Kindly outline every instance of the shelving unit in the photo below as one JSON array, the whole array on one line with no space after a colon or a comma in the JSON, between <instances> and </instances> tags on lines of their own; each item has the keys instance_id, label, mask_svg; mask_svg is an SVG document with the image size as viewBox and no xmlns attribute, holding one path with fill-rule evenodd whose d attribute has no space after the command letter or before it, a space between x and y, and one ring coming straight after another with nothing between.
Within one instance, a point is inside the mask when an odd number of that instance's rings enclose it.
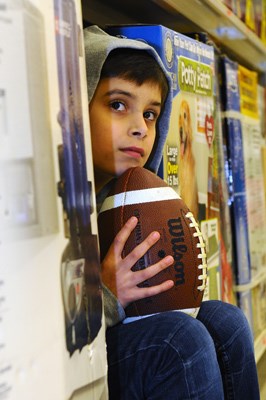
<instances>
[{"instance_id":1,"label":"shelving unit","mask_svg":"<svg viewBox=\"0 0 266 400\"><path fill-rule=\"evenodd\" d=\"M82 0L83 16L85 20L99 25L112 24L142 23L155 24L162 24L172 29L183 33L195 31L203 31L209 33L216 41L223 50L233 58L241 62L246 66L255 70L264 75L266 74L266 47L254 32L253 32L219 0L148 0L144 1L138 0L114 0L110 2L107 0Z\"/></svg>"},{"instance_id":2,"label":"shelving unit","mask_svg":"<svg viewBox=\"0 0 266 400\"><path fill-rule=\"evenodd\" d=\"M266 271L263 271L257 275L252 279L250 283L246 284L240 285L235 286L235 291L241 292L246 290L251 289L255 287L261 282L265 281L266 279Z\"/></svg>"},{"instance_id":3,"label":"shelving unit","mask_svg":"<svg viewBox=\"0 0 266 400\"><path fill-rule=\"evenodd\" d=\"M260 359L264 353L266 349L266 326L261 333L256 337L255 342L255 350L256 362L258 363ZM235 286L234 290L237 292L244 292L250 289L252 289L256 287L260 282L262 282L266 281L266 271L263 271L256 276L255 276L249 284L239 285Z\"/></svg>"},{"instance_id":4,"label":"shelving unit","mask_svg":"<svg viewBox=\"0 0 266 400\"><path fill-rule=\"evenodd\" d=\"M103 26L110 24L160 24L177 31L185 34L189 32L207 32L215 41L218 45L230 58L259 73L260 81L265 87L266 83L266 47L254 32L253 32L230 10L219 0L126 0L114 0L110 3L109 0L82 0L82 10L84 22L95 24ZM266 327L255 340L256 361L258 362L266 349ZM266 271L258 276L249 284L235 287L236 291L243 291L254 288L260 282L266 280Z\"/></svg>"},{"instance_id":5,"label":"shelving unit","mask_svg":"<svg viewBox=\"0 0 266 400\"><path fill-rule=\"evenodd\" d=\"M189 20L198 25L204 31L208 33L220 43L221 47L230 51L237 59L242 60L245 64L259 72L266 73L266 47L254 32L253 32L235 15L221 1L215 0L192 0L188 1L184 0L153 0L158 4L174 16L176 13L180 13Z\"/></svg>"}]
</instances>

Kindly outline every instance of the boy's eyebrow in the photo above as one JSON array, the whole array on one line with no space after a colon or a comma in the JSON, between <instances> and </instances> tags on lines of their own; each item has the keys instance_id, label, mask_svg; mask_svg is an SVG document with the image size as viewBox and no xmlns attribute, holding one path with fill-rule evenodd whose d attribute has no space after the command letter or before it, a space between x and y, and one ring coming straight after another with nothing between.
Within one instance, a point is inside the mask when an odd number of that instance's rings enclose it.
<instances>
[{"instance_id":1,"label":"boy's eyebrow","mask_svg":"<svg viewBox=\"0 0 266 400\"><path fill-rule=\"evenodd\" d=\"M105 97L107 97L113 95L113 94L117 95L124 95L128 97L133 99L137 97L132 93L124 90L118 89L112 89L114 90L107 91L104 96ZM156 106L161 107L161 102L155 101L154 102L153 100L152 105Z\"/></svg>"}]
</instances>

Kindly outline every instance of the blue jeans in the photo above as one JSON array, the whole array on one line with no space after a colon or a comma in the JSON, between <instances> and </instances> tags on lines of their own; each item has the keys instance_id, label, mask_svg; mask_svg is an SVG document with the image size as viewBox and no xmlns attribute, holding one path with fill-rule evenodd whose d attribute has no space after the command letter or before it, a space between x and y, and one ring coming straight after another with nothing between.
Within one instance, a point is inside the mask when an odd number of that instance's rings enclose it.
<instances>
[{"instance_id":1,"label":"blue jeans","mask_svg":"<svg viewBox=\"0 0 266 400\"><path fill-rule=\"evenodd\" d=\"M220 400L224 399L255 400L260 398L252 335L247 320L242 312L238 307L219 301L208 301L202 303L200 311L196 319L181 312L165 312L127 324L120 324L108 329L106 333L108 362L108 376L109 400L189 400Z\"/></svg>"}]
</instances>

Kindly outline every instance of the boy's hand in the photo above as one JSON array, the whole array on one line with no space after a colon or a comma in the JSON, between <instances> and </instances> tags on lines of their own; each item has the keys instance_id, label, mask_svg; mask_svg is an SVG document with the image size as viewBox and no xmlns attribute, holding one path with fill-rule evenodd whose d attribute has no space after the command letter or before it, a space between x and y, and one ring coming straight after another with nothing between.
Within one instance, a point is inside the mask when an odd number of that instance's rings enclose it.
<instances>
[{"instance_id":1,"label":"boy's hand","mask_svg":"<svg viewBox=\"0 0 266 400\"><path fill-rule=\"evenodd\" d=\"M149 297L165 291L173 287L174 283L172 280L168 280L156 286L140 288L136 285L152 277L172 264L174 260L172 256L167 256L156 264L152 265L145 269L138 271L132 271L131 269L136 262L159 240L160 236L159 232L153 232L129 254L123 259L121 255L125 244L131 232L133 231L137 224L137 217L133 217L128 220L124 226L116 236L115 239L102 263L102 278L103 282L116 296L124 308L127 306L133 301L143 298Z\"/></svg>"}]
</instances>

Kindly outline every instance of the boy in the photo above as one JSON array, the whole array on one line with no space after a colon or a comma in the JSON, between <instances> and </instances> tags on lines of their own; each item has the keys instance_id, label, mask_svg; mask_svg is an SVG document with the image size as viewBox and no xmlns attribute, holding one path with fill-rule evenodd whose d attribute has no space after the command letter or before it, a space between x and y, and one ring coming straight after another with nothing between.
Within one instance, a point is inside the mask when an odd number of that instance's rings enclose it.
<instances>
[{"instance_id":1,"label":"boy","mask_svg":"<svg viewBox=\"0 0 266 400\"><path fill-rule=\"evenodd\" d=\"M117 235L108 253L102 262L102 279L104 286L104 300L107 329L106 334L108 365L108 382L110 399L136 400L147 399L157 400L186 399L241 399L254 400L259 399L258 381L254 357L252 337L247 320L239 308L219 301L203 302L196 319L181 312L166 312L129 322L125 317L124 309L131 301L157 294L172 287L173 281L167 281L155 287L139 288L137 285L173 263L172 257L168 255L158 263L142 271L132 272L131 268L159 238L159 232L153 232L125 258L120 257L127 238L136 226L137 219L133 216ZM171 103L171 81L165 70L159 57L153 48L139 41L117 38L108 35L95 25L84 30L87 71L89 104L95 183L97 195L97 202L99 206L107 193L111 181L131 166L141 166L156 172L161 161L163 145L167 134Z\"/></svg>"}]
</instances>

